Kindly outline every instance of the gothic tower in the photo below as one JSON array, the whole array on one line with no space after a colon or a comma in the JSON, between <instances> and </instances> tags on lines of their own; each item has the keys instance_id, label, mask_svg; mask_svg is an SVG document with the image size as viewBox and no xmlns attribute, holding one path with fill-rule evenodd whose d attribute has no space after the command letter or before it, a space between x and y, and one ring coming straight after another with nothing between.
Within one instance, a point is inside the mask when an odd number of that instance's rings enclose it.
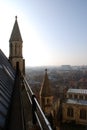
<instances>
[{"instance_id":1,"label":"gothic tower","mask_svg":"<svg viewBox=\"0 0 87 130\"><path fill-rule=\"evenodd\" d=\"M46 68L45 73L45 75L43 81L40 92L40 104L42 108L42 109L46 115L49 115L52 111L53 99L53 95L51 89L51 88L48 77L47 70Z\"/></svg>"},{"instance_id":2,"label":"gothic tower","mask_svg":"<svg viewBox=\"0 0 87 130\"><path fill-rule=\"evenodd\" d=\"M20 72L24 74L25 74L25 60L23 59L22 52L22 43L23 43L21 35L18 24L17 19L17 15L15 18L15 22L13 28L10 38L9 43L9 60L14 68L16 69L16 65L18 64L19 66Z\"/></svg>"}]
</instances>

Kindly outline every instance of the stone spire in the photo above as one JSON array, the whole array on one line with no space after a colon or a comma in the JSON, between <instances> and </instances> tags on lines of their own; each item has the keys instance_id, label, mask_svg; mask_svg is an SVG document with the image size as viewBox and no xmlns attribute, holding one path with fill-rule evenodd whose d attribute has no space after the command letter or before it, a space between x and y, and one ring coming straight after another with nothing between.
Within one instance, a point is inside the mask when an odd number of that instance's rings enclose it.
<instances>
[{"instance_id":1,"label":"stone spire","mask_svg":"<svg viewBox=\"0 0 87 130\"><path fill-rule=\"evenodd\" d=\"M20 31L17 20L17 16L15 16L15 21L11 35L9 42L15 41L19 41L22 42L22 39Z\"/></svg>"},{"instance_id":2,"label":"stone spire","mask_svg":"<svg viewBox=\"0 0 87 130\"><path fill-rule=\"evenodd\" d=\"M40 95L43 97L47 97L52 96L51 86L50 85L47 72L47 68L45 71L45 74L43 82L41 88Z\"/></svg>"},{"instance_id":3,"label":"stone spire","mask_svg":"<svg viewBox=\"0 0 87 130\"><path fill-rule=\"evenodd\" d=\"M23 59L23 55L22 51L23 43L21 35L18 24L17 19L17 15L15 18L15 22L13 28L9 42L9 60L13 67L16 69L17 64L19 64L19 68L21 73L25 74L25 60Z\"/></svg>"}]
</instances>

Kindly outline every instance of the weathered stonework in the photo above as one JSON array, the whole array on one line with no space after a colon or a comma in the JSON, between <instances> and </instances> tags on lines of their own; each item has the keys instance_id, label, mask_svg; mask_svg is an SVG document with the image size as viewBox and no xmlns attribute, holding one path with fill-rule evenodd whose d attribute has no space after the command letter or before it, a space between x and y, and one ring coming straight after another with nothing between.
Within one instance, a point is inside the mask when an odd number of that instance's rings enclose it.
<instances>
[{"instance_id":1,"label":"weathered stonework","mask_svg":"<svg viewBox=\"0 0 87 130\"><path fill-rule=\"evenodd\" d=\"M9 47L9 60L14 68L15 69L16 69L16 65L19 64L19 68L21 73L25 74L25 59L24 61L22 54L23 56L22 52L22 48L23 44L21 43L23 43L19 28L17 20L17 16L15 22L15 23L13 28L9 42L10 42Z\"/></svg>"}]
</instances>

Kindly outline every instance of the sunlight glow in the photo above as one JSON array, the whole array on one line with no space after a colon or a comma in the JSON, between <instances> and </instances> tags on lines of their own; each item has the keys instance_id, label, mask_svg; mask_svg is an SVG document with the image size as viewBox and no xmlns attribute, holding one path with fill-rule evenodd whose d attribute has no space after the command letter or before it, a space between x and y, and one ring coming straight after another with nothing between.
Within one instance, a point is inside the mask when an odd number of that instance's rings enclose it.
<instances>
[{"instance_id":1,"label":"sunlight glow","mask_svg":"<svg viewBox=\"0 0 87 130\"><path fill-rule=\"evenodd\" d=\"M87 52L87 37L86 39L87 31L87 13L86 15L87 9L87 1L81 2L83 1L77 2L80 0L74 1L67 1L63 0L61 1L55 0L57 1L43 0L44 1L36 0L31 1L27 0L14 0L16 1L10 0L0 0L0 49L5 53L8 58L9 56L9 41L15 20L15 16L19 17L18 18L18 22L23 41L23 56L25 60L26 66L36 66L53 65L70 64L72 65L87 64L87 56L86 58Z\"/></svg>"},{"instance_id":2,"label":"sunlight glow","mask_svg":"<svg viewBox=\"0 0 87 130\"><path fill-rule=\"evenodd\" d=\"M25 34L23 34L24 44L23 42L24 50L24 57L27 57L26 64L30 65L31 66L38 66L38 65L40 66L44 64L47 64L47 62L50 62L46 60L50 59L49 52L49 50L46 45L42 40L40 37L40 35L39 35L37 30L35 30L35 28L31 25L33 24L28 23L28 27L26 23L26 26L24 26L25 31L23 31L27 33Z\"/></svg>"}]
</instances>

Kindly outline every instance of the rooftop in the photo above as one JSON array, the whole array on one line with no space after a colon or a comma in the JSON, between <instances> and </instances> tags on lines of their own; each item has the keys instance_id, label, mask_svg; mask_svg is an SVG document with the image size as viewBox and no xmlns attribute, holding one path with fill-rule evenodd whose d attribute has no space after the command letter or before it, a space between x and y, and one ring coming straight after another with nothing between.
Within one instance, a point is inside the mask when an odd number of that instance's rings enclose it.
<instances>
[{"instance_id":1,"label":"rooftop","mask_svg":"<svg viewBox=\"0 0 87 130\"><path fill-rule=\"evenodd\" d=\"M83 100L73 99L69 99L65 100L65 103L69 104L73 104L71 105L76 104L83 105L87 105L87 100Z\"/></svg>"},{"instance_id":2,"label":"rooftop","mask_svg":"<svg viewBox=\"0 0 87 130\"><path fill-rule=\"evenodd\" d=\"M87 89L68 89L67 93L71 93L82 94L87 94Z\"/></svg>"},{"instance_id":3,"label":"rooftop","mask_svg":"<svg viewBox=\"0 0 87 130\"><path fill-rule=\"evenodd\" d=\"M8 114L9 109L12 95L14 83L14 70L10 64L8 60L2 51L0 49L0 128L3 128L6 122L6 118Z\"/></svg>"}]
</instances>

